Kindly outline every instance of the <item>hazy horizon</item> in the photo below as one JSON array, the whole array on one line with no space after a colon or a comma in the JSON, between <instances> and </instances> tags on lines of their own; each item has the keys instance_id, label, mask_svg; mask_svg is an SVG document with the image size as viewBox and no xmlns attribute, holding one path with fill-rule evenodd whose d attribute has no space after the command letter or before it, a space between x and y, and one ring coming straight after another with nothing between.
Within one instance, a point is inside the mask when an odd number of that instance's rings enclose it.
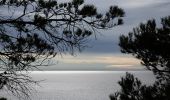
<instances>
[{"instance_id":1,"label":"hazy horizon","mask_svg":"<svg viewBox=\"0 0 170 100\"><path fill-rule=\"evenodd\" d=\"M38 68L45 70L142 70L146 67L141 66L140 61L130 55L120 53L120 47L118 46L119 40L119 36L123 34L125 35L129 32L133 30L133 28L138 26L141 22L145 22L150 19L155 19L159 21L160 21L160 18L167 16L170 14L170 1L168 0L85 0L85 4L93 4L98 8L98 12L104 12L112 5L117 5L125 10L124 24L120 26L118 26L108 30L98 30L100 31L95 34L97 35L92 35L88 40L86 44L89 47L85 48L82 52L75 52L74 56L71 56L71 55L67 53L62 55L58 55L53 59L50 61L52 65L53 66L40 67ZM0 11L4 16L8 16L9 12L3 8ZM20 13L21 12L17 11L14 15L14 16ZM57 2L69 1L67 0L61 0Z\"/></svg>"},{"instance_id":2,"label":"hazy horizon","mask_svg":"<svg viewBox=\"0 0 170 100\"><path fill-rule=\"evenodd\" d=\"M114 27L113 29L98 31L101 33L96 33L97 39L93 34L90 38L87 43L86 43L88 47L86 48L81 52L80 53L76 52L74 56L70 56L69 54L63 54L61 57L60 55L54 58L52 61L55 65L44 68L42 67L45 70L141 70L145 69L145 67L141 65L139 60L130 55L120 53L120 48L118 45L119 40L119 36L122 34L126 34L131 31L133 30L133 28L138 26L141 22L145 22L150 19L155 19L160 22L160 18L167 16L170 14L170 1L168 0L117 0L119 1L113 0L85 0L85 3L90 4L88 3L93 4L97 7L99 12L103 12L107 10L108 9L110 5L117 5L125 10L124 24L120 26ZM68 0L63 0L59 2L66 1Z\"/></svg>"}]
</instances>

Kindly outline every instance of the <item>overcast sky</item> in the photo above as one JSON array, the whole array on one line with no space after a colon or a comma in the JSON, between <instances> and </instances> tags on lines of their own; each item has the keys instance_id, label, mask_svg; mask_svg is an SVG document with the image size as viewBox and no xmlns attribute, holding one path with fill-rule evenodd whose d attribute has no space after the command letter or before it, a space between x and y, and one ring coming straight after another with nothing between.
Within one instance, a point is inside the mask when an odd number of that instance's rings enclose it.
<instances>
[{"instance_id":1,"label":"overcast sky","mask_svg":"<svg viewBox=\"0 0 170 100\"><path fill-rule=\"evenodd\" d=\"M99 12L103 12L108 10L109 6L113 5L117 5L125 10L124 24L122 25L109 30L100 31L100 33L97 33L97 40L94 35L90 38L87 44L89 48L85 48L81 53L76 52L74 56L68 55L70 54L55 57L52 61L55 65L43 68L41 69L48 70L142 70L146 67L144 67L140 65L140 61L136 59L130 55L122 54L118 45L119 40L119 36L123 34L125 35L129 32L132 31L133 28L138 26L141 22L145 23L148 20L153 18L159 21L160 19L161 18L170 15L170 0L85 0L85 3L89 4L93 4L97 7ZM58 2L68 1L70 0L58 0ZM0 11L4 11L1 8Z\"/></svg>"},{"instance_id":2,"label":"overcast sky","mask_svg":"<svg viewBox=\"0 0 170 100\"><path fill-rule=\"evenodd\" d=\"M61 56L57 56L53 61L56 65L50 66L45 68L45 70L142 70L146 67L144 67L140 65L140 61L136 59L130 55L122 54L118 45L119 37L121 34L125 34L125 36L128 32L132 31L133 28L138 26L141 22L145 23L148 20L153 18L158 20L159 21L162 17L170 15L170 1L168 0L85 0L85 3L92 4L93 4L98 7L99 12L103 12L107 10L108 9L110 5L117 5L125 10L126 14L125 18L124 19L124 25L116 27L110 30L100 31L101 32L97 34L97 38L96 40L94 35L89 39L88 44L89 47L84 49L81 53L75 53L75 56L65 55Z\"/></svg>"},{"instance_id":3,"label":"overcast sky","mask_svg":"<svg viewBox=\"0 0 170 100\"><path fill-rule=\"evenodd\" d=\"M122 54L118 45L119 38L120 34L126 34L131 31L133 27L137 27L141 22L145 22L150 19L155 19L160 20L162 17L170 15L170 0L85 0L85 3L92 4L96 5L99 9L100 12L104 12L108 9L110 5L117 5L125 10L126 14L125 19L124 17L125 24L121 26L116 27L110 30L100 31L101 32L97 35L97 39L96 40L94 35L89 40L88 44L89 48L84 49L81 53L76 53L75 56L65 55L61 56L63 57L58 56L52 61L56 63L57 64L44 69L47 70L142 70L146 67L144 67L140 65L140 61L136 59L130 55Z\"/></svg>"}]
</instances>

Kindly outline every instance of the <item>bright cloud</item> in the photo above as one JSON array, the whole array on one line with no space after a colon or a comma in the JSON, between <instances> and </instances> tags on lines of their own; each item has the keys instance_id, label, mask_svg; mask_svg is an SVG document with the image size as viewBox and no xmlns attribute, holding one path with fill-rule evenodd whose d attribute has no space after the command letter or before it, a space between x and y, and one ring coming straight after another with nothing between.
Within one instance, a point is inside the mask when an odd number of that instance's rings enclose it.
<instances>
[{"instance_id":1,"label":"bright cloud","mask_svg":"<svg viewBox=\"0 0 170 100\"><path fill-rule=\"evenodd\" d=\"M106 66L102 66L105 67L112 67L123 68L127 68L129 67L134 68L134 66L138 66L140 65L140 61L130 56L114 55L116 56L110 55L91 55L87 54L89 55L83 55L75 57L71 56L65 56L62 58L56 58L57 61L58 59L60 63L63 62L61 63L73 65L77 64L81 65L86 64L96 65L94 64L98 65L101 64Z\"/></svg>"},{"instance_id":2,"label":"bright cloud","mask_svg":"<svg viewBox=\"0 0 170 100\"><path fill-rule=\"evenodd\" d=\"M151 6L164 3L168 3L170 1L166 0L124 0L126 1L122 0L121 1L123 2L119 2L121 6L125 7L126 8L139 8L149 6Z\"/></svg>"},{"instance_id":3,"label":"bright cloud","mask_svg":"<svg viewBox=\"0 0 170 100\"><path fill-rule=\"evenodd\" d=\"M129 64L126 64L114 65L116 64L112 65L109 65L105 67L107 68L111 68L116 69L114 68L121 69L143 69L143 67L140 67L136 65L131 64L127 65Z\"/></svg>"},{"instance_id":4,"label":"bright cloud","mask_svg":"<svg viewBox=\"0 0 170 100\"><path fill-rule=\"evenodd\" d=\"M74 64L81 63L79 64L84 63L100 63L115 64L136 64L134 65L139 64L139 61L137 59L130 57L131 58L127 57L118 57L120 56L112 57L111 56L103 57L101 55L101 58L99 54L96 58L96 56L80 57L82 58L78 57L73 58L75 57L64 57L64 58L63 62L68 63L73 63Z\"/></svg>"}]
</instances>

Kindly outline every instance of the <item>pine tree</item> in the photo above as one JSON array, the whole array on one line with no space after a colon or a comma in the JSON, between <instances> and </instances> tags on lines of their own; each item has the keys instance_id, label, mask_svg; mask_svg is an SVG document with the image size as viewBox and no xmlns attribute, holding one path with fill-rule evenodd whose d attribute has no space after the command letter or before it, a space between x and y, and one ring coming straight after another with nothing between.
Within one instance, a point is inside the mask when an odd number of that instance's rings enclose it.
<instances>
[{"instance_id":1,"label":"pine tree","mask_svg":"<svg viewBox=\"0 0 170 100\"><path fill-rule=\"evenodd\" d=\"M156 81L153 85L149 86L142 84L140 80L134 77L132 74L126 73L126 76L121 79L121 81L119 81L119 85L121 86L121 90L120 91L115 93L115 94L110 95L110 99L113 100L170 100L170 94L169 96L170 90L170 51L170 16L161 19L161 23L162 25L161 27L157 27L155 20L150 20L145 24L141 23L139 27L132 29L134 30L127 35L129 36L122 35L120 38L120 43L121 51L124 53L131 54L136 57L136 58L141 60L141 64L142 64L149 70L153 71L156 77Z\"/></svg>"},{"instance_id":2,"label":"pine tree","mask_svg":"<svg viewBox=\"0 0 170 100\"><path fill-rule=\"evenodd\" d=\"M73 53L78 50L82 50L86 43L89 36L94 35L97 30L104 29L108 29L118 25L124 24L122 18L124 15L124 10L116 6L111 6L106 13L99 13L94 5L88 4L84 4L84 0L72 0L74 1L60 3L55 0L0 0L0 8L5 11L1 11L0 18L0 70L3 70L0 74L0 89L5 87L9 90L15 95L19 97L23 96L29 97L30 91L29 83L37 83L33 79L26 74L23 74L22 71L26 71L31 70L39 66L48 65L48 60L54 57L58 54L67 53L65 52Z\"/></svg>"}]
</instances>

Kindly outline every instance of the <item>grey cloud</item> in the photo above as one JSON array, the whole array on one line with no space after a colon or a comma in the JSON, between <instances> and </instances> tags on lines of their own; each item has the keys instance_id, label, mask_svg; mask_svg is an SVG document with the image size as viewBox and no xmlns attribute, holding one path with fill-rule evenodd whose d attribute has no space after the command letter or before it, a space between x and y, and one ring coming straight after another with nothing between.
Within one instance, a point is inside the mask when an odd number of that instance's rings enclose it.
<instances>
[{"instance_id":1,"label":"grey cloud","mask_svg":"<svg viewBox=\"0 0 170 100\"><path fill-rule=\"evenodd\" d=\"M87 44L90 47L85 49L80 55L78 55L80 58L80 60L83 54L87 54L87 57L91 57L91 54L96 55L103 54L101 55L109 54L113 56L116 54L120 55L120 49L118 45L119 37L122 34L126 34L131 31L132 31L133 27L137 27L141 22L145 22L150 19L152 19L154 18L159 20L162 17L166 16L170 14L170 6L169 0L138 0L143 2L145 2L144 3L138 6L137 5L132 7L131 8L132 4L130 3L136 2L137 4L137 0L130 0L132 2L128 2L129 0L86 0L87 3L94 4L98 7L99 7L99 11L106 11L106 7L107 8L111 5L117 5L125 9L126 15L124 19L125 22L124 25L116 27L110 30L100 31L100 33L97 33L97 39L95 39L95 36L92 36L89 40ZM47 68L43 68L41 69L48 70L144 70L142 66L142 69L140 64L139 66L135 65L137 67L135 68L122 68L121 65L119 69L119 67L109 67L109 65L107 64L100 63L90 64L86 63L76 64L72 64L64 63L59 61L59 62L56 66L52 66ZM75 59L76 60L77 59L73 58L71 59Z\"/></svg>"},{"instance_id":2,"label":"grey cloud","mask_svg":"<svg viewBox=\"0 0 170 100\"><path fill-rule=\"evenodd\" d=\"M117 1L111 0L91 0L91 4L92 3L93 3L99 7L101 9L106 9L109 5L116 4L121 6L124 8L125 8L126 15L124 19L124 25L116 27L115 27L111 30L107 31L103 31L99 32L103 35L99 35L96 37L100 39L94 40L94 38L93 37L89 43L91 46L91 48L86 48L84 52L101 53L109 53L107 52L114 53L120 53L120 50L118 45L119 37L122 34L126 34L131 31L132 31L133 28L138 26L141 22L145 22L150 19L154 19L161 20L159 19L170 14L170 1L166 0L138 0L141 2L145 2L138 7L138 6L131 7L127 5L133 5L129 3L138 2L135 0L129 0L132 2L128 2L128 0L121 0ZM90 2L89 0L86 1L89 2Z\"/></svg>"},{"instance_id":3,"label":"grey cloud","mask_svg":"<svg viewBox=\"0 0 170 100\"><path fill-rule=\"evenodd\" d=\"M170 15L170 1L168 0L85 0L85 2L90 4L94 4L98 7L100 12L102 12L106 11L109 7L111 5L117 5L120 7L124 8L126 15L124 18L124 25L116 27L110 30L100 31L100 33L97 33L97 38L95 41L95 36L92 36L89 40L87 44L90 47L83 49L85 50L81 53L84 54L109 54L114 56L114 54L120 54L120 49L118 45L119 37L122 34L126 34L131 31L132 31L133 27L137 27L141 22L145 22L150 19L152 19L154 18L158 20L162 17ZM41 69L48 70L94 70L120 70L123 68L113 68L109 67L105 68L106 64L64 64L61 62L60 62L56 65L43 68ZM57 0L61 2L64 1L69 1L67 0ZM2 9L0 9L0 14L2 11ZM83 55L79 55L80 57ZM70 1L72 0L68 0Z\"/></svg>"}]
</instances>

